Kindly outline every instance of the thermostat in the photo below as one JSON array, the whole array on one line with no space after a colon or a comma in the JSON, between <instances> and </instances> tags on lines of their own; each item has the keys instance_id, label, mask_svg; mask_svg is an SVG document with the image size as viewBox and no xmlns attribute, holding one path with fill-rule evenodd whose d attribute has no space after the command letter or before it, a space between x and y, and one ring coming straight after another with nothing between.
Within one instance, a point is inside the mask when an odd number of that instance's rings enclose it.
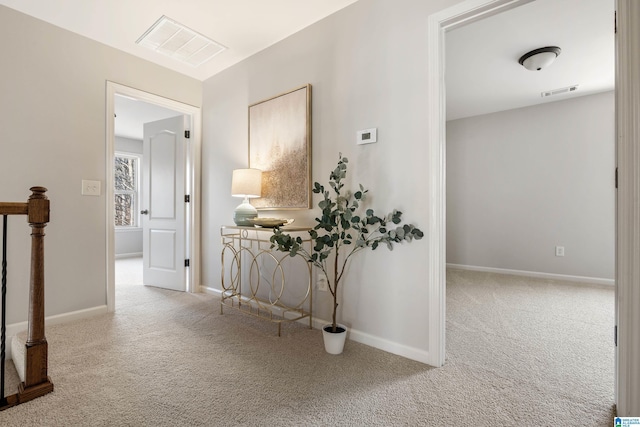
<instances>
[{"instance_id":1,"label":"thermostat","mask_svg":"<svg viewBox=\"0 0 640 427\"><path fill-rule=\"evenodd\" d=\"M357 144L359 145L364 144L373 143L377 142L377 128L370 128L372 129L368 129L362 130L357 132Z\"/></svg>"}]
</instances>

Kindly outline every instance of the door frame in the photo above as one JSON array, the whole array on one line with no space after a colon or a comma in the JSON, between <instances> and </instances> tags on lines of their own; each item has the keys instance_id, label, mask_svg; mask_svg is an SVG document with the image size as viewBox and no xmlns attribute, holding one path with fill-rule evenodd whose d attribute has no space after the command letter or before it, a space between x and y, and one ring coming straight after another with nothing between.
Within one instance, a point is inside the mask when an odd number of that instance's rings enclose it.
<instances>
[{"instance_id":1,"label":"door frame","mask_svg":"<svg viewBox=\"0 0 640 427\"><path fill-rule=\"evenodd\" d=\"M186 218L186 255L190 260L187 278L187 292L198 292L200 288L200 225L201 139L201 108L170 99L158 95L106 80L106 182L105 186L106 202L106 261L107 281L106 285L107 307L109 312L115 311L115 236L114 213L113 171L115 139L114 126L115 102L115 94L123 95L180 112L191 117L191 132L188 144L185 172L186 192L191 195L189 208Z\"/></svg>"},{"instance_id":2,"label":"door frame","mask_svg":"<svg viewBox=\"0 0 640 427\"><path fill-rule=\"evenodd\" d=\"M428 364L439 367L445 363L446 296L446 139L445 54L445 32L461 26L530 2L535 0L468 0L430 16L428 20L428 97L427 101L428 121L428 162L429 174L428 197L430 207L428 212L429 280L429 323L429 341Z\"/></svg>"},{"instance_id":3,"label":"door frame","mask_svg":"<svg viewBox=\"0 0 640 427\"><path fill-rule=\"evenodd\" d=\"M616 126L618 181L616 224L617 233L616 250L616 305L617 311L616 394L617 416L627 417L640 416L640 340L638 332L640 325L640 237L640 207L638 203L640 196L640 184L638 177L640 170L640 123L637 116L640 104L640 4L637 0L616 0Z\"/></svg>"},{"instance_id":4,"label":"door frame","mask_svg":"<svg viewBox=\"0 0 640 427\"><path fill-rule=\"evenodd\" d=\"M640 4L632 0L616 0L618 37L616 37L616 127L618 175L619 185L616 204L616 285L618 340L618 357L615 376L615 392L618 416L637 416L640 411L640 384L628 380L640 377L640 340L636 332L640 322L640 261L640 208L637 204L640 188L637 177L640 172L640 124L632 114L640 108L639 84L640 78ZM442 366L445 361L446 257L446 178L445 32L455 28L530 2L535 0L467 0L428 17L428 97L427 101L429 174L428 197L430 207L428 212L429 278L429 365Z\"/></svg>"}]
</instances>

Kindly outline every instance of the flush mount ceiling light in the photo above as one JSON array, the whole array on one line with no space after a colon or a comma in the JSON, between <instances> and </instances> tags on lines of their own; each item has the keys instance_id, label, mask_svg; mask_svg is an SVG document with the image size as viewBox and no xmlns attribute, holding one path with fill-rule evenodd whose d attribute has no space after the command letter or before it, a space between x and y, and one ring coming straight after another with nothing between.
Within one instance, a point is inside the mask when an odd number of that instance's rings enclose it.
<instances>
[{"instance_id":1,"label":"flush mount ceiling light","mask_svg":"<svg viewBox=\"0 0 640 427\"><path fill-rule=\"evenodd\" d=\"M140 45L173 58L190 65L196 67L208 61L226 49L226 47L167 17L163 16L135 42Z\"/></svg>"},{"instance_id":2,"label":"flush mount ceiling light","mask_svg":"<svg viewBox=\"0 0 640 427\"><path fill-rule=\"evenodd\" d=\"M561 48L554 46L546 47L533 50L525 54L519 59L519 63L528 70L535 71L539 71L548 66L561 54Z\"/></svg>"}]
</instances>

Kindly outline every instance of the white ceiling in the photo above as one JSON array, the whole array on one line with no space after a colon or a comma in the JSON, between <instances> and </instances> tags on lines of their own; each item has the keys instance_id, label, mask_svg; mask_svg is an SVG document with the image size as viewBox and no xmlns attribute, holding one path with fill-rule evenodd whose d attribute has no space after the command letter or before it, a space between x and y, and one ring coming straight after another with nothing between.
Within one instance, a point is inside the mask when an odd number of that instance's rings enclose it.
<instances>
[{"instance_id":1,"label":"white ceiling","mask_svg":"<svg viewBox=\"0 0 640 427\"><path fill-rule=\"evenodd\" d=\"M200 80L204 80L304 28L347 6L357 0L134 0L0 0L1 4L68 30ZM140 46L134 42L163 15L167 16L229 48L210 61L195 68Z\"/></svg>"},{"instance_id":2,"label":"white ceiling","mask_svg":"<svg viewBox=\"0 0 640 427\"><path fill-rule=\"evenodd\" d=\"M614 21L614 0L537 0L521 6L448 32L445 37L446 67L447 119L450 120L560 100L614 89L615 72ZM563 51L552 65L540 71L528 71L518 63L518 59L528 51L545 46L559 46ZM579 84L578 90L570 94L559 95L542 99L541 92L569 86Z\"/></svg>"},{"instance_id":3,"label":"white ceiling","mask_svg":"<svg viewBox=\"0 0 640 427\"><path fill-rule=\"evenodd\" d=\"M613 26L614 0L537 0L446 33L446 83L448 120L522 107L610 90L614 89L614 39ZM0 0L1 4L187 75L204 80L309 25L353 3L358 0L168 0L111 0L107 1L67 0ZM230 48L199 68L193 68L137 45L135 41L163 14L217 41ZM167 113L152 109L144 113L145 102L116 101L116 134L141 139L139 123L165 118ZM549 45L562 47L562 53L550 67L539 72L528 71L518 64L519 57L530 50ZM542 99L540 92L579 84L577 92ZM129 120L134 120L136 124L125 124Z\"/></svg>"}]
</instances>

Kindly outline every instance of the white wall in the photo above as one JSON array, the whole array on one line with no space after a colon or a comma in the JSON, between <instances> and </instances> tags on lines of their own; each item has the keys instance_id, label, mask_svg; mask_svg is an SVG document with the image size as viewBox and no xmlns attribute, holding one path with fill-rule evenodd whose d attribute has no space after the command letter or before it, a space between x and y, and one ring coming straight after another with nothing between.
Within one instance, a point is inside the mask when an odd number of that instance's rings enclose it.
<instances>
[{"instance_id":1,"label":"white wall","mask_svg":"<svg viewBox=\"0 0 640 427\"><path fill-rule=\"evenodd\" d=\"M370 206L385 212L397 208L404 212L406 219L424 230L427 226L427 152L426 148L427 46L427 17L457 1L387 0L361 0L356 3L204 82L203 117L203 285L215 288L220 286L220 225L232 224L232 213L239 200L230 197L231 172L235 168L246 167L248 160L247 111L248 105L307 83L312 84L313 148L313 180L325 183L341 152L351 160L349 174L353 184L361 183L370 189ZM385 248L357 255L346 278L345 299L341 307L341 320L358 332L351 337L409 357L425 360L428 351L427 274L428 245L425 239L398 247L390 254ZM311 211L267 212L262 216L296 217L298 224L313 225L317 208ZM356 130L378 127L378 143L356 147ZM316 294L316 316L329 319L329 294Z\"/></svg>"},{"instance_id":2,"label":"white wall","mask_svg":"<svg viewBox=\"0 0 640 427\"><path fill-rule=\"evenodd\" d=\"M0 50L4 54L0 82L0 114L2 121L0 128L0 201L26 201L31 186L42 185L49 189L48 195L51 200L51 221L46 229L45 246L46 316L106 305L106 202L104 194L106 170L105 133L105 87L108 80L195 105L201 105L202 83L7 8L0 5ZM26 320L27 314L29 263L29 230L24 218L11 218L11 223L15 224L10 234L10 275L7 317L8 324ZM81 179L101 180L103 192L101 197L80 196Z\"/></svg>"},{"instance_id":3,"label":"white wall","mask_svg":"<svg viewBox=\"0 0 640 427\"><path fill-rule=\"evenodd\" d=\"M117 228L115 231L114 241L116 258L136 254L141 254L143 250L142 228L136 227L134 228ZM143 141L119 136L115 136L114 147L116 152L135 154L143 155Z\"/></svg>"},{"instance_id":4,"label":"white wall","mask_svg":"<svg viewBox=\"0 0 640 427\"><path fill-rule=\"evenodd\" d=\"M614 184L615 162L615 108L613 91L547 104L451 121L447 125L447 263L597 278L613 279L615 258L615 191ZM565 246L565 257L555 257L555 246Z\"/></svg>"}]
</instances>

